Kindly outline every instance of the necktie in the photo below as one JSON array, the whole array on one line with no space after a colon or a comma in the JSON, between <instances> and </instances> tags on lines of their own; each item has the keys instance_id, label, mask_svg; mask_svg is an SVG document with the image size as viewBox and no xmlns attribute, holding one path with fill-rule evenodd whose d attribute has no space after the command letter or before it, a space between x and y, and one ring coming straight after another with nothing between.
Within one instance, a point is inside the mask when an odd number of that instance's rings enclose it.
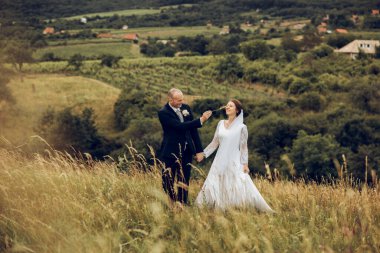
<instances>
[{"instance_id":1,"label":"necktie","mask_svg":"<svg viewBox=\"0 0 380 253\"><path fill-rule=\"evenodd\" d=\"M178 110L177 108L176 113L178 116L181 122L184 122L184 119L182 113L181 113L179 108Z\"/></svg>"}]
</instances>

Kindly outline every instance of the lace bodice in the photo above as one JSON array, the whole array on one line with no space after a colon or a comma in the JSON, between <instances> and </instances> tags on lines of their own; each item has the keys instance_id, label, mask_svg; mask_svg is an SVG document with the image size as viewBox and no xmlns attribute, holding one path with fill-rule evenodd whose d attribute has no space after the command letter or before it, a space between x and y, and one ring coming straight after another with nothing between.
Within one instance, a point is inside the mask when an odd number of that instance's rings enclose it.
<instances>
[{"instance_id":1,"label":"lace bodice","mask_svg":"<svg viewBox=\"0 0 380 253\"><path fill-rule=\"evenodd\" d=\"M236 128L237 130L236 126L233 132L232 129L224 127L224 122L222 119L218 124L212 141L211 142L204 150L205 156L206 158L210 156L220 145L229 145L232 143L228 141L224 144L223 141L226 137L234 138L238 137L239 139L238 146L240 153L240 160L241 164L246 165L248 165L248 147L247 143L248 137L248 133L246 125L242 124L240 128L238 128L238 132L236 135ZM225 131L224 133L220 131ZM230 148L234 148L232 147L227 147Z\"/></svg>"}]
</instances>

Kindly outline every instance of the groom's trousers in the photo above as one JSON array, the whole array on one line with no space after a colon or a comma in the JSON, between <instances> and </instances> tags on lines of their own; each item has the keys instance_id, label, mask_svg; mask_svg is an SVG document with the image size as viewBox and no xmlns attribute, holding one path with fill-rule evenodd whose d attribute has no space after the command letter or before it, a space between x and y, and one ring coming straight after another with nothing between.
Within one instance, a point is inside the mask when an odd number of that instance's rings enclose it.
<instances>
[{"instance_id":1,"label":"groom's trousers","mask_svg":"<svg viewBox=\"0 0 380 253\"><path fill-rule=\"evenodd\" d=\"M182 157L175 157L175 156L164 158L163 161L165 165L162 172L162 181L164 190L169 196L173 201L179 201L185 204L189 203L188 202L188 191L189 183L191 172L191 165L190 165L192 161L193 155L190 149L185 149L183 153ZM175 181L177 184L177 194L175 191Z\"/></svg>"}]
</instances>

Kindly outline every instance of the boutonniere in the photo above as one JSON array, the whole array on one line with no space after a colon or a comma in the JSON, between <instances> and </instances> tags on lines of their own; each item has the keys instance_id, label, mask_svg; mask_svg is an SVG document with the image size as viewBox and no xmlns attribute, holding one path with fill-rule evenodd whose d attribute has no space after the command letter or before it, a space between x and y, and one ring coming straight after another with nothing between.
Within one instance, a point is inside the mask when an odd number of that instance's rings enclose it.
<instances>
[{"instance_id":1,"label":"boutonniere","mask_svg":"<svg viewBox=\"0 0 380 253\"><path fill-rule=\"evenodd\" d=\"M182 111L183 116L185 117L189 115L190 114L188 110L187 111L186 109Z\"/></svg>"}]
</instances>

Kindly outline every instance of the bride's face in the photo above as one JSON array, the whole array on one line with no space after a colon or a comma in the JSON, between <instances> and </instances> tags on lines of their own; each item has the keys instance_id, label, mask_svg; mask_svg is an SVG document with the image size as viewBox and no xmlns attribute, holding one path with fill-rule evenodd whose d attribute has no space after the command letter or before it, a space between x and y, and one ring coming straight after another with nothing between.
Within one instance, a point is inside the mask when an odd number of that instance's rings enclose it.
<instances>
[{"instance_id":1,"label":"bride's face","mask_svg":"<svg viewBox=\"0 0 380 253\"><path fill-rule=\"evenodd\" d=\"M231 101L230 100L227 104L225 109L227 116L231 116L235 115L236 117L237 112L236 105Z\"/></svg>"}]
</instances>

